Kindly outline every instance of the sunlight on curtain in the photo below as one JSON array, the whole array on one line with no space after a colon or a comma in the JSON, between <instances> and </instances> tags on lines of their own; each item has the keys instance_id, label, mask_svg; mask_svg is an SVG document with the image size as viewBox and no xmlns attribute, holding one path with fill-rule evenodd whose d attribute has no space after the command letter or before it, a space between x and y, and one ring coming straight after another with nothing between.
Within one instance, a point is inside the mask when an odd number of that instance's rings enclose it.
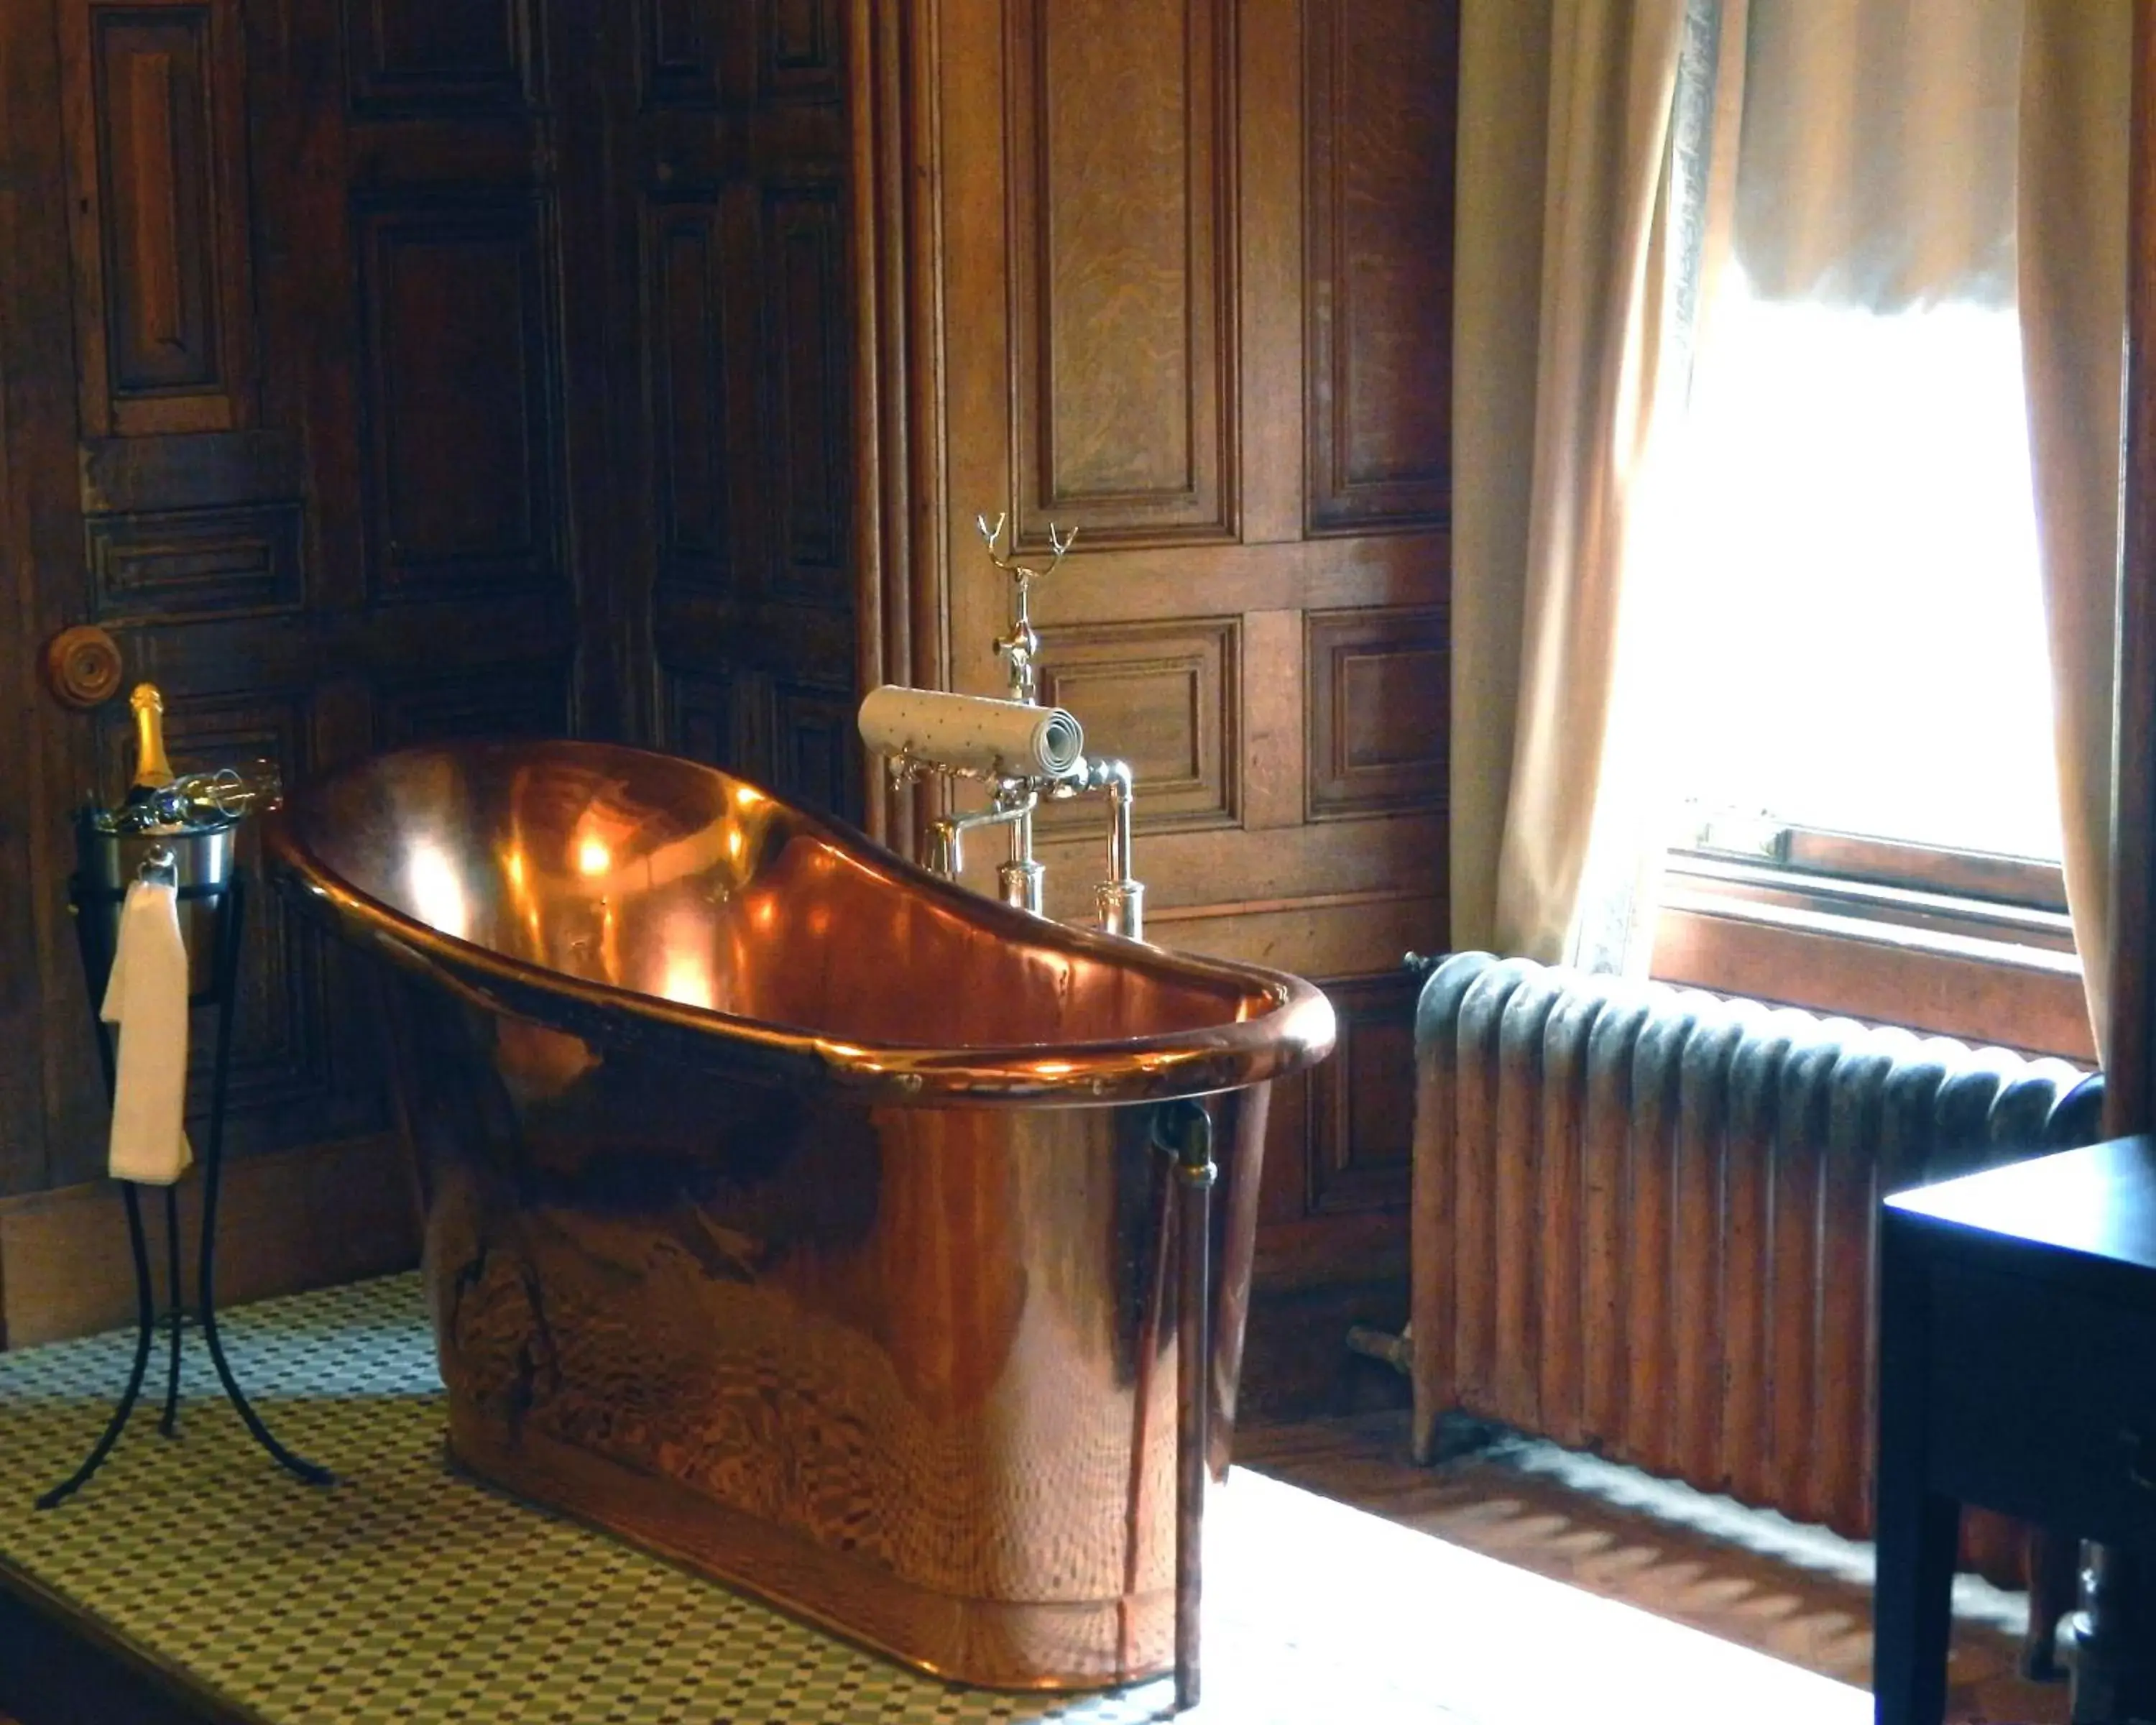
<instances>
[{"instance_id":1,"label":"sunlight on curtain","mask_svg":"<svg viewBox=\"0 0 2156 1725\"><path fill-rule=\"evenodd\" d=\"M1685 547L1671 618L1690 677L1681 789L1705 808L1943 846L2057 860L2060 819L2018 321L2013 305L1952 300L1881 312L1845 302L1762 298L1735 264L1724 275L1692 377Z\"/></svg>"}]
</instances>

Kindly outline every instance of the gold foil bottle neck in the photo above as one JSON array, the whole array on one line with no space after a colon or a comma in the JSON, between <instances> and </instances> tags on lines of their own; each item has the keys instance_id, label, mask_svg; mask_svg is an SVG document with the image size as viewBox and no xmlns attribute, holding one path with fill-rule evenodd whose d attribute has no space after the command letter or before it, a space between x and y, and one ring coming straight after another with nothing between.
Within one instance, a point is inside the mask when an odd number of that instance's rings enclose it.
<instances>
[{"instance_id":1,"label":"gold foil bottle neck","mask_svg":"<svg viewBox=\"0 0 2156 1725\"><path fill-rule=\"evenodd\" d=\"M151 684L146 683L136 685L129 699L136 732L136 768L131 785L136 790L157 790L172 783L176 777L167 755L163 737L163 701L158 690Z\"/></svg>"}]
</instances>

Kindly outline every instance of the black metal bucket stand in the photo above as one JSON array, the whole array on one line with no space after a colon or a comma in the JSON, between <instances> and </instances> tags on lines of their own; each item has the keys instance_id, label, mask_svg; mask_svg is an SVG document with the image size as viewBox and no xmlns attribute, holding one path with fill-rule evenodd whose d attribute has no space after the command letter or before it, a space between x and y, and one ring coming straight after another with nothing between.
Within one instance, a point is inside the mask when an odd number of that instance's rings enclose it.
<instances>
[{"instance_id":1,"label":"black metal bucket stand","mask_svg":"<svg viewBox=\"0 0 2156 1725\"><path fill-rule=\"evenodd\" d=\"M167 1438L177 1435L183 1331L190 1321L198 1323L222 1387L253 1437L277 1464L305 1483L324 1486L335 1481L330 1471L292 1453L280 1443L250 1404L234 1375L217 1330L214 1300L214 1255L231 1040L239 978L239 957L245 904L244 879L236 866L224 882L178 886L182 901L223 899L211 987L190 996L189 1008L214 1006L217 1024L208 1133L203 1148L203 1178L197 1310L190 1313L183 1301L179 1216L176 1188L164 1188L163 1201L168 1252L170 1306L162 1319L157 1316L139 1190L136 1183L121 1182L136 1285L137 1335L134 1360L124 1393L100 1438L74 1474L37 1500L39 1509L52 1509L67 1500L95 1475L116 1444L140 1398L160 1324L170 1335L167 1383L159 1430ZM71 899L109 1101L116 1086L116 1063L112 1032L98 1013L114 959L105 916L90 915L125 898L77 877L70 882Z\"/></svg>"}]
</instances>

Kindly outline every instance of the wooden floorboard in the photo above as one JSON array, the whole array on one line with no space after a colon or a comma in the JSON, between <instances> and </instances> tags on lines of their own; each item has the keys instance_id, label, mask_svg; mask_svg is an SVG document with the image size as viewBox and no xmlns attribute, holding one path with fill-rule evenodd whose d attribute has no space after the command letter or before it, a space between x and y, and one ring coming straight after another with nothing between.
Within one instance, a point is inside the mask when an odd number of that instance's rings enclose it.
<instances>
[{"instance_id":1,"label":"wooden floorboard","mask_svg":"<svg viewBox=\"0 0 2156 1725\"><path fill-rule=\"evenodd\" d=\"M1859 1686L1870 1685L1871 1587L1845 1563L1837 1570L1776 1554L1796 1543L1789 1523L1712 1499L1716 1524L1758 1530L1752 1540L1713 1537L1645 1507L1663 1495L1641 1475L1633 1503L1579 1489L1506 1459L1504 1446L1420 1468L1409 1459L1408 1415L1390 1411L1245 1429L1237 1435L1236 1462L1463 1547ZM2065 1686L2030 1684L2019 1677L2015 1635L1996 1624L1958 1620L1950 1671L1952 1725L2056 1725L2068 1716ZM1598 1479L1618 1471L1589 1463Z\"/></svg>"}]
</instances>

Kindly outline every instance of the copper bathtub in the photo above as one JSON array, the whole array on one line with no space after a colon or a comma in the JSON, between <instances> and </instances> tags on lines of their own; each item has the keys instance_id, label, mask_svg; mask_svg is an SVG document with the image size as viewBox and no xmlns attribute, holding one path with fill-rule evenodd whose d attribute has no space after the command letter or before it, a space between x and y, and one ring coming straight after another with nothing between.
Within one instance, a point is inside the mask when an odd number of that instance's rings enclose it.
<instances>
[{"instance_id":1,"label":"copper bathtub","mask_svg":"<svg viewBox=\"0 0 2156 1725\"><path fill-rule=\"evenodd\" d=\"M1325 997L1295 978L1180 956L1042 921L963 891L716 770L623 747L555 742L421 747L362 762L300 791L265 834L273 870L352 941L377 953L402 1120L417 1146L426 1209L426 1272L455 1460L479 1476L747 1588L920 1667L967 1681L1020 1687L1096 1687L1160 1672L1173 1653L1176 1317L1168 1264L1169 1164L1147 1142L1155 1103L1205 1095L1224 1132L1214 1364L1215 1419L1232 1409L1267 1081L1322 1058L1334 1035Z\"/></svg>"}]
</instances>

